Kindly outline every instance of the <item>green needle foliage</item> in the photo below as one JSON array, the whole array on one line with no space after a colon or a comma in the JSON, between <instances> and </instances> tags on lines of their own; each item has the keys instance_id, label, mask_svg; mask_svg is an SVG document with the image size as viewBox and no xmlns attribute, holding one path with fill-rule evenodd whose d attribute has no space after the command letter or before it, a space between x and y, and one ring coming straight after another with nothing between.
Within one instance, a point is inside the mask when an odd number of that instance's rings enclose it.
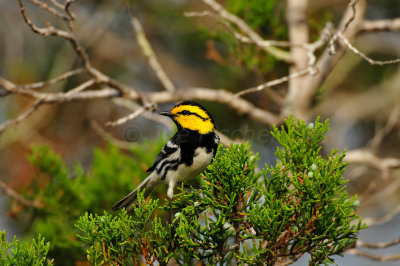
<instances>
[{"instance_id":1,"label":"green needle foliage","mask_svg":"<svg viewBox=\"0 0 400 266\"><path fill-rule=\"evenodd\" d=\"M14 237L13 242L9 243L6 239L6 235L5 231L0 231L0 265L4 266L25 265L37 266L46 265L53 265L53 260L46 259L50 247L50 243L46 243L43 237L39 235L37 241L34 238L31 242L21 243Z\"/></svg>"},{"instance_id":2,"label":"green needle foliage","mask_svg":"<svg viewBox=\"0 0 400 266\"><path fill-rule=\"evenodd\" d=\"M345 166L342 162L344 155L332 150L329 156L322 156L320 144L328 130L328 121L321 123L318 118L314 124L309 124L289 118L286 122L286 128L274 128L272 134L281 144L276 153L278 161L274 167L267 166L263 171L256 171L257 156L252 155L248 144L234 145L224 150L221 146L212 165L205 171L200 189L191 188L188 192L182 186L179 193L174 197L172 223L163 218L169 210L168 203L160 204L159 200L144 199L141 192L132 217L123 211L114 216L106 212L102 215L86 214L79 219L75 226L80 230L78 237L87 245L87 258L92 265L109 264L139 264L143 259L150 264L157 261L163 266L171 259L182 265L201 264L228 264L234 261L238 264L260 265L294 261L306 253L311 255L310 264L333 263L332 255L340 255L344 248L354 243L358 231L363 228L360 217L355 213L356 197L349 197L345 190L345 181L342 176Z\"/></svg>"},{"instance_id":3,"label":"green needle foliage","mask_svg":"<svg viewBox=\"0 0 400 266\"><path fill-rule=\"evenodd\" d=\"M105 150L95 149L93 160L90 171L86 170L80 165L73 167L67 167L60 156L46 146L35 146L28 158L36 171L31 181L21 193L28 200L40 202L40 206L32 209L24 209L15 202L11 211L14 215L22 216L24 221L30 221L27 230L27 240L40 234L47 240L51 242L51 246L49 250L49 256L56 259L58 265L72 265L77 261L85 260L84 251L81 241L76 237L76 229L73 225L79 217L86 212L95 213L100 213L104 210L108 210L123 195L128 193L134 184L138 185L147 175L145 171L151 164L154 158L154 154L160 150L165 143L165 138L161 137L156 141L146 141L132 148L131 153L125 153L110 144Z\"/></svg>"}]
</instances>

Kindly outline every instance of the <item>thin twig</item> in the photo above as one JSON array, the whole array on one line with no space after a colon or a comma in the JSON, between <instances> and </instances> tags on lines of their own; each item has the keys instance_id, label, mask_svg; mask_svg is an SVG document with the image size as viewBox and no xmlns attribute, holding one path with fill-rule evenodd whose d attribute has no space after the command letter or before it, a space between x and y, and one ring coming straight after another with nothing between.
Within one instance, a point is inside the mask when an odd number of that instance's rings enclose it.
<instances>
[{"instance_id":1,"label":"thin twig","mask_svg":"<svg viewBox=\"0 0 400 266\"><path fill-rule=\"evenodd\" d=\"M220 4L213 0L201 0L206 4L214 10L221 18L226 20L232 23L238 27L242 32L248 36L248 38L258 45L266 51L278 59L286 62L290 62L291 58L289 53L285 51L275 47L271 44L267 45L266 41L256 32L250 27L247 23L237 16L229 12L220 5Z\"/></svg>"},{"instance_id":2,"label":"thin twig","mask_svg":"<svg viewBox=\"0 0 400 266\"><path fill-rule=\"evenodd\" d=\"M374 218L363 218L363 222L367 224L368 228L369 227L385 223L391 220L397 215L400 213L400 204L397 206L388 213L385 215L380 217Z\"/></svg>"},{"instance_id":3,"label":"thin twig","mask_svg":"<svg viewBox=\"0 0 400 266\"><path fill-rule=\"evenodd\" d=\"M339 39L341 39L350 50L357 55L358 55L364 59L366 61L372 65L379 65L381 66L391 64L400 63L400 58L393 59L389 60L384 60L382 61L378 60L374 60L369 57L357 49L349 42L347 38L346 38L340 33L337 35Z\"/></svg>"},{"instance_id":4,"label":"thin twig","mask_svg":"<svg viewBox=\"0 0 400 266\"><path fill-rule=\"evenodd\" d=\"M28 117L35 111L36 111L43 102L41 100L37 100L34 104L24 112L14 119L5 121L4 123L0 125L0 135L7 129L12 126L14 126L16 125Z\"/></svg>"},{"instance_id":5,"label":"thin twig","mask_svg":"<svg viewBox=\"0 0 400 266\"><path fill-rule=\"evenodd\" d=\"M159 80L166 90L170 91L174 91L177 89L170 79L159 62L155 54L151 45L146 36L142 26L139 20L133 16L129 9L129 5L126 0L124 0L127 9L131 20L131 23L135 32L138 44L141 48L142 52L147 59L150 66L153 70Z\"/></svg>"},{"instance_id":6,"label":"thin twig","mask_svg":"<svg viewBox=\"0 0 400 266\"><path fill-rule=\"evenodd\" d=\"M278 79L273 80L259 85L258 86L246 89L235 94L236 98L244 95L247 94L260 91L266 88L270 88L281 84L289 81L296 78L306 75L311 73L311 68L307 68L302 70L283 77Z\"/></svg>"},{"instance_id":7,"label":"thin twig","mask_svg":"<svg viewBox=\"0 0 400 266\"><path fill-rule=\"evenodd\" d=\"M60 82L68 79L76 75L85 73L87 71L83 68L77 68L79 69L72 70L65 73L53 79L47 81L43 81L29 84L25 85L19 85L20 88L27 89L40 89L42 88L51 86Z\"/></svg>"},{"instance_id":8,"label":"thin twig","mask_svg":"<svg viewBox=\"0 0 400 266\"><path fill-rule=\"evenodd\" d=\"M91 121L91 126L100 137L109 142L122 149L130 150L135 144L130 142L123 141L116 138L106 131L95 121Z\"/></svg>"},{"instance_id":9,"label":"thin twig","mask_svg":"<svg viewBox=\"0 0 400 266\"><path fill-rule=\"evenodd\" d=\"M372 243L366 242L359 240L356 241L356 246L354 247L363 247L375 249L384 248L390 247L400 243L400 237L397 237L397 238L391 241L387 242L376 243Z\"/></svg>"},{"instance_id":10,"label":"thin twig","mask_svg":"<svg viewBox=\"0 0 400 266\"><path fill-rule=\"evenodd\" d=\"M79 85L73 89L64 94L67 96L70 96L74 94L76 94L96 84L96 80L95 79L91 79Z\"/></svg>"},{"instance_id":11,"label":"thin twig","mask_svg":"<svg viewBox=\"0 0 400 266\"><path fill-rule=\"evenodd\" d=\"M233 25L229 23L230 22L223 19L215 13L213 12L208 11L204 11L200 12L184 12L185 17L202 17L207 16L217 18L233 35L236 39L243 43L248 44L252 44L256 45L260 47L272 46L283 47L290 47L290 43L288 41L266 40L260 40L256 41L240 33L235 29L231 26Z\"/></svg>"},{"instance_id":12,"label":"thin twig","mask_svg":"<svg viewBox=\"0 0 400 266\"><path fill-rule=\"evenodd\" d=\"M21 0L17 0L19 1L21 13L26 23L31 29L34 32L45 37L52 36L50 35L57 36L61 37L69 40L74 37L69 32L62 30L55 29L49 22L45 28L41 28L34 25L27 15L25 11L25 7Z\"/></svg>"},{"instance_id":13,"label":"thin twig","mask_svg":"<svg viewBox=\"0 0 400 266\"><path fill-rule=\"evenodd\" d=\"M400 260L400 254L386 255L374 255L369 252L367 252L353 248L346 251L345 252L345 253L355 255L364 257L377 261L387 261Z\"/></svg>"},{"instance_id":14,"label":"thin twig","mask_svg":"<svg viewBox=\"0 0 400 266\"><path fill-rule=\"evenodd\" d=\"M110 121L105 124L106 126L110 126L112 127L120 125L125 123L129 121L134 119L139 116L144 112L146 111L146 108L143 106L134 112L130 114L115 121Z\"/></svg>"},{"instance_id":15,"label":"thin twig","mask_svg":"<svg viewBox=\"0 0 400 266\"><path fill-rule=\"evenodd\" d=\"M361 25L359 33L366 33L382 31L399 31L400 29L400 18L396 18L394 19L373 20L370 20L372 21L367 20Z\"/></svg>"},{"instance_id":16,"label":"thin twig","mask_svg":"<svg viewBox=\"0 0 400 266\"><path fill-rule=\"evenodd\" d=\"M43 204L36 200L31 201L25 198L17 192L4 182L0 180L0 186L6 194L21 204L26 207L32 207L39 208L43 207Z\"/></svg>"},{"instance_id":17,"label":"thin twig","mask_svg":"<svg viewBox=\"0 0 400 266\"><path fill-rule=\"evenodd\" d=\"M65 20L69 19L69 18L55 9L50 6L46 3L42 1L32 0L30 0L28 1L37 6L38 6L44 10L45 10L50 13Z\"/></svg>"},{"instance_id":18,"label":"thin twig","mask_svg":"<svg viewBox=\"0 0 400 266\"><path fill-rule=\"evenodd\" d=\"M394 127L400 123L400 106L396 105L392 110L390 113L386 123L383 127L383 128L378 131L371 140L368 144L368 145L372 150L376 150L383 140L384 137L391 132Z\"/></svg>"},{"instance_id":19,"label":"thin twig","mask_svg":"<svg viewBox=\"0 0 400 266\"><path fill-rule=\"evenodd\" d=\"M380 170L383 178L387 179L390 174L390 170L396 169L400 169L400 159L394 158L381 158L374 154L366 150L359 149L355 150L352 150L346 153L345 161L353 163L361 163L369 166L376 169Z\"/></svg>"},{"instance_id":20,"label":"thin twig","mask_svg":"<svg viewBox=\"0 0 400 266\"><path fill-rule=\"evenodd\" d=\"M171 120L171 119L164 116L162 116L154 112L143 112L141 116L151 121L162 124L163 125L169 129L171 131L175 129L174 124ZM137 111L141 106L134 102L126 99L124 98L113 98L112 101L117 105L121 106L130 110L133 112Z\"/></svg>"}]
</instances>

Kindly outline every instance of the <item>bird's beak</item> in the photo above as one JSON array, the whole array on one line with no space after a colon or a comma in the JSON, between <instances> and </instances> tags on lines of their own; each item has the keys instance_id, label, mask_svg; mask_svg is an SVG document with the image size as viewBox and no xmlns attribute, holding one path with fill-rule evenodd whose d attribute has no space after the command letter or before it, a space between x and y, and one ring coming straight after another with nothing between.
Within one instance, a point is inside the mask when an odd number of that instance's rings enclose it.
<instances>
[{"instance_id":1,"label":"bird's beak","mask_svg":"<svg viewBox=\"0 0 400 266\"><path fill-rule=\"evenodd\" d=\"M161 112L158 114L165 116L167 116L172 118L176 116L176 115L168 111L169 112Z\"/></svg>"}]
</instances>

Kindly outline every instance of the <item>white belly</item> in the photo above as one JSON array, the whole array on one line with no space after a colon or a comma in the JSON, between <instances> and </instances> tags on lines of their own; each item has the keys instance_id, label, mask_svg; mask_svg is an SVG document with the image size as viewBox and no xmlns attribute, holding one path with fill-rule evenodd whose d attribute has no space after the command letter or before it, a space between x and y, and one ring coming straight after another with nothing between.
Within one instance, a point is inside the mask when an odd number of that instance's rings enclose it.
<instances>
[{"instance_id":1,"label":"white belly","mask_svg":"<svg viewBox=\"0 0 400 266\"><path fill-rule=\"evenodd\" d=\"M175 182L189 180L194 178L205 170L207 166L211 163L213 156L212 152L207 153L205 148L201 147L196 149L195 151L192 165L188 166L183 164L179 166L176 171L170 170L167 175L166 182L169 183L172 181L171 179L175 180Z\"/></svg>"}]
</instances>

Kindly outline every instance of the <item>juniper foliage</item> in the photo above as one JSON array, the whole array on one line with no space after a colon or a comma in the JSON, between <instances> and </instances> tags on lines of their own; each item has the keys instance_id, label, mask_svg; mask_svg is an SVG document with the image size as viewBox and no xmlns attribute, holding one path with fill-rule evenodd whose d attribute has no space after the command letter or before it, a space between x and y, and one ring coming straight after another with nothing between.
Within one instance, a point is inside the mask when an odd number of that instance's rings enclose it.
<instances>
[{"instance_id":1,"label":"juniper foliage","mask_svg":"<svg viewBox=\"0 0 400 266\"><path fill-rule=\"evenodd\" d=\"M276 153L278 161L274 167L268 166L262 171L256 171L257 156L252 154L248 144L232 145L225 149L219 147L215 160L204 173L201 188L187 190L181 187L173 202L174 219L170 224L164 215L169 209L169 204L143 197L143 193L139 193L139 203L134 209L134 215L130 216L124 210L115 216L106 212L102 215L85 214L77 221L76 226L81 232L77 235L87 246L87 257L92 265L139 263L141 259L150 264L158 261L162 266L172 259L181 264L228 264L234 261L238 264L246 263L251 265L274 264L278 262L293 262L306 253L311 255L310 264L333 263L333 255L341 255L344 248L354 243L358 231L363 228L360 217L355 213L356 197L349 197L345 190L345 181L342 176L345 166L343 162L344 154L334 150L327 156L321 156L321 142L329 128L328 120L322 123L318 118L314 124L309 124L289 118L286 122L286 127L274 128L272 134L281 144Z\"/></svg>"},{"instance_id":2,"label":"juniper foliage","mask_svg":"<svg viewBox=\"0 0 400 266\"><path fill-rule=\"evenodd\" d=\"M50 247L50 242L45 242L44 238L39 235L36 241L34 238L31 242L20 243L15 236L13 240L10 244L6 239L6 235L5 231L0 231L0 265L4 266L23 265L28 265L37 266L46 265L50 266L53 265L53 260L47 259L47 255Z\"/></svg>"}]
</instances>

